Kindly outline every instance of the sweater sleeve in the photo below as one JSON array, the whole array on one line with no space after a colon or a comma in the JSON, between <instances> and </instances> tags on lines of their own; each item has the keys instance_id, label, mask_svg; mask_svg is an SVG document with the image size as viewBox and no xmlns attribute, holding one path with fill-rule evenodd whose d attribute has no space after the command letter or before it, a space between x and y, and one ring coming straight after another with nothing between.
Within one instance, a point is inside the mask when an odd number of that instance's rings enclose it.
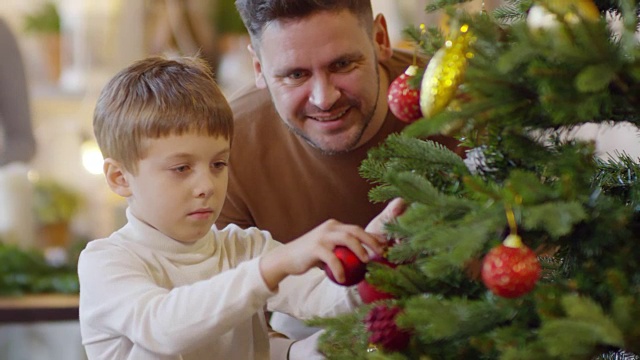
<instances>
[{"instance_id":1,"label":"sweater sleeve","mask_svg":"<svg viewBox=\"0 0 640 360\"><path fill-rule=\"evenodd\" d=\"M363 303L354 287L346 287L338 285L329 280L324 271L315 268L302 275L288 277L280 283L278 294L270 298L267 303L268 310L282 312L303 320L309 319L315 316L324 317L329 317L352 311Z\"/></svg>"},{"instance_id":2,"label":"sweater sleeve","mask_svg":"<svg viewBox=\"0 0 640 360\"><path fill-rule=\"evenodd\" d=\"M125 336L137 345L163 355L178 354L229 331L239 322L245 321L263 308L266 301L272 295L260 275L258 257L245 262L232 269L224 271L208 279L171 289L162 288L153 282L150 271L134 253L105 241L93 241L81 254L78 266L80 282L80 320L84 346L119 336Z\"/></svg>"}]
</instances>

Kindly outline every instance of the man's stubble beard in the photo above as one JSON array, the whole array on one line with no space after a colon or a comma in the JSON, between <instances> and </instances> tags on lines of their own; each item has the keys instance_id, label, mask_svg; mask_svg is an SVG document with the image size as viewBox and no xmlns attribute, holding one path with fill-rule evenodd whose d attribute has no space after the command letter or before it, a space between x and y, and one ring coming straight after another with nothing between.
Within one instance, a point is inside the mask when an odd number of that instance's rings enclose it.
<instances>
[{"instance_id":1,"label":"man's stubble beard","mask_svg":"<svg viewBox=\"0 0 640 360\"><path fill-rule=\"evenodd\" d=\"M357 135L345 149L341 150L331 150L322 148L321 146L317 144L299 129L292 126L289 121L284 121L279 114L281 120L291 132L302 139L312 147L318 150L325 155L335 155L347 153L355 149L370 124L377 109L380 96L380 71L376 60L376 64L375 68L377 89L374 105L369 113L364 115L363 120L362 127ZM272 103L275 105L274 99L267 83L266 85L272 99Z\"/></svg>"}]
</instances>

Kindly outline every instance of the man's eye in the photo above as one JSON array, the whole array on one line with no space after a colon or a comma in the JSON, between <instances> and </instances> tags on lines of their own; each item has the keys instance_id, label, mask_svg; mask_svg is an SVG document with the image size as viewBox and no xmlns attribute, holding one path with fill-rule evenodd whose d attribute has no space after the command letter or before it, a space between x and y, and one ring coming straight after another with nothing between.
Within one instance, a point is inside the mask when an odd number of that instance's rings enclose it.
<instances>
[{"instance_id":1,"label":"man's eye","mask_svg":"<svg viewBox=\"0 0 640 360\"><path fill-rule=\"evenodd\" d=\"M295 71L288 74L290 75L286 76L291 80L300 80L304 78L305 76L305 72L301 71Z\"/></svg>"},{"instance_id":2,"label":"man's eye","mask_svg":"<svg viewBox=\"0 0 640 360\"><path fill-rule=\"evenodd\" d=\"M341 60L336 62L335 62L332 67L334 71L346 71L350 70L353 66L353 62L349 60Z\"/></svg>"}]
</instances>

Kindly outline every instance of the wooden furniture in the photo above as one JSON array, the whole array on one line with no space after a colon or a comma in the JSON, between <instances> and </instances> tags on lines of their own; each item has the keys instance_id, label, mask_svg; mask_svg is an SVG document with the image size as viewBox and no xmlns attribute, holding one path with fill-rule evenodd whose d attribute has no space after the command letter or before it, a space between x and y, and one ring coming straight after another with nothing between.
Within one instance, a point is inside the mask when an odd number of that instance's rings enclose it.
<instances>
[{"instance_id":1,"label":"wooden furniture","mask_svg":"<svg viewBox=\"0 0 640 360\"><path fill-rule=\"evenodd\" d=\"M39 295L9 296L0 296L0 324L5 323L25 323L40 322L63 321L78 320L79 295L53 294L37 294Z\"/></svg>"}]
</instances>

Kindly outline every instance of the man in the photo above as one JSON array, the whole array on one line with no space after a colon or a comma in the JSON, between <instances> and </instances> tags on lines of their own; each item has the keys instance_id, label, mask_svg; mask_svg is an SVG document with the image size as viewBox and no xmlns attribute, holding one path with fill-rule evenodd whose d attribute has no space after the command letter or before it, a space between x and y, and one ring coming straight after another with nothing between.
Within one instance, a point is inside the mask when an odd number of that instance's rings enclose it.
<instances>
[{"instance_id":1,"label":"man","mask_svg":"<svg viewBox=\"0 0 640 360\"><path fill-rule=\"evenodd\" d=\"M251 36L250 50L256 79L255 85L240 91L229 100L236 120L234 142L243 144L230 159L230 185L225 205L217 223L220 228L232 222L242 227L258 226L270 231L276 240L286 243L330 218L364 226L384 208L385 204L372 204L367 197L372 185L360 176L359 167L370 149L380 144L389 134L401 131L407 125L400 121L388 110L386 97L388 85L412 63L412 55L393 51L390 45L385 18L380 14L374 18L370 0L236 0L236 6ZM456 147L455 140L442 138L449 147Z\"/></svg>"}]
</instances>

